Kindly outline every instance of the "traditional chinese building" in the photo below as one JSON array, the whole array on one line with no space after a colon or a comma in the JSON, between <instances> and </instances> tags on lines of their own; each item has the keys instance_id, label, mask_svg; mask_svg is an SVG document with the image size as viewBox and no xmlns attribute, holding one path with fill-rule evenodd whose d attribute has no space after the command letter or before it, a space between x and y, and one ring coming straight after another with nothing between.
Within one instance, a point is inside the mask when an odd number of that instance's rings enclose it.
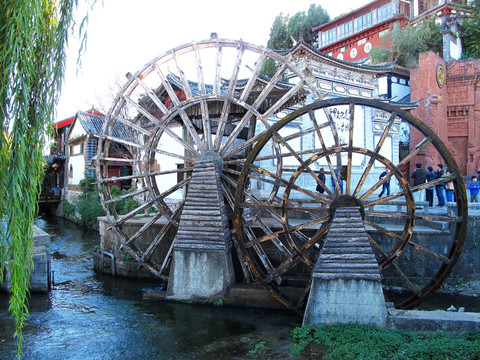
<instances>
[{"instance_id":1,"label":"traditional chinese building","mask_svg":"<svg viewBox=\"0 0 480 360\"><path fill-rule=\"evenodd\" d=\"M461 44L456 34L456 18L467 9L463 5L467 5L467 0L375 0L349 13L313 29L317 34L318 50L340 60L355 62L366 61L372 48L380 45L387 40L393 26L400 26L409 22L413 22L426 17L436 16L443 25L444 51L449 57L443 56L448 60L461 58Z\"/></svg>"}]
</instances>

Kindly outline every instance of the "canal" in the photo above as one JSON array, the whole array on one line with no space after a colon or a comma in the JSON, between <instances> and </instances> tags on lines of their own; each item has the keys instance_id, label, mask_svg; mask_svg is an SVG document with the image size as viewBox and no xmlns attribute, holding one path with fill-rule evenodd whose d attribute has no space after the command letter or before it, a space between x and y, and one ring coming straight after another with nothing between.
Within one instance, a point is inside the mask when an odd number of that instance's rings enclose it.
<instances>
[{"instance_id":1,"label":"canal","mask_svg":"<svg viewBox=\"0 0 480 360\"><path fill-rule=\"evenodd\" d=\"M23 359L83 359L244 359L250 357L246 354L263 340L274 353L275 358L296 358L288 354L287 340L292 329L301 322L301 318L287 311L280 311L246 308L151 301L142 300L143 294L152 289L159 289L162 284L142 281L115 278L95 273L93 269L93 253L100 239L97 232L84 230L64 219L42 215L36 219L36 225L51 235L52 269L54 276L54 287L48 295L32 294L29 304L30 315L24 330L24 350ZM16 342L13 338L13 322L8 312L8 294L0 294L0 359L14 359L16 351Z\"/></svg>"}]
</instances>

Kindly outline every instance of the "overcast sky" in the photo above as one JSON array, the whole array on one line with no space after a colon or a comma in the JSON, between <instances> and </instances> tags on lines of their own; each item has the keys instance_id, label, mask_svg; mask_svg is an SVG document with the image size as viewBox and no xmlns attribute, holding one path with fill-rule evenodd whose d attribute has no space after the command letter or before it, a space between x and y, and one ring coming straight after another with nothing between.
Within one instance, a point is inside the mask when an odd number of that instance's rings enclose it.
<instances>
[{"instance_id":1,"label":"overcast sky","mask_svg":"<svg viewBox=\"0 0 480 360\"><path fill-rule=\"evenodd\" d=\"M118 91L118 86L126 81L125 74L129 72L134 73L150 60L170 49L179 45L209 38L212 32L216 32L220 38L233 39L242 39L248 42L266 46L274 19L281 13L292 15L300 11L307 12L310 4L314 3L323 7L332 18L370 2L372 0L344 0L340 1L324 0L242 0L238 1L224 0L194 0L172 1L150 0L102 0L98 0L89 17L87 48L82 57L82 67L78 70L76 64L78 43L75 39L71 39L68 53L67 70L56 118L60 120L73 116L78 110L87 110L93 107L108 110L111 102Z\"/></svg>"}]
</instances>

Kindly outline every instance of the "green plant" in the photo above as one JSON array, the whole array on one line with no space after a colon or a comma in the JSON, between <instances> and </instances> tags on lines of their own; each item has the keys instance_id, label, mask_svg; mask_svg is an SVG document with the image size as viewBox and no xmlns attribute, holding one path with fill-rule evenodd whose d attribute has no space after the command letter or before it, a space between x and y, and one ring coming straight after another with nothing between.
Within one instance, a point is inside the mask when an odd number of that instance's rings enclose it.
<instances>
[{"instance_id":1,"label":"green plant","mask_svg":"<svg viewBox=\"0 0 480 360\"><path fill-rule=\"evenodd\" d=\"M135 199L131 198L127 198L116 202L114 206L116 211L119 215L123 215L127 214L140 206L140 203ZM110 190L112 198L117 198L124 195L129 193L130 192L126 190L122 190L117 186L113 186Z\"/></svg>"},{"instance_id":2,"label":"green plant","mask_svg":"<svg viewBox=\"0 0 480 360\"><path fill-rule=\"evenodd\" d=\"M328 360L340 359L345 360L363 359L368 360L382 359L399 360L434 360L461 359L471 360L480 358L480 335L477 331L465 334L437 334L433 335L412 333L400 330L389 330L373 326L348 323L350 324L341 324L298 327L293 330L291 336L295 344L290 350L292 354L299 355L303 353L308 345L313 343L325 346L328 350L323 359Z\"/></svg>"},{"instance_id":3,"label":"green plant","mask_svg":"<svg viewBox=\"0 0 480 360\"><path fill-rule=\"evenodd\" d=\"M64 199L63 201L62 199L62 211L64 216L68 217L72 217L74 216L76 211L75 206L68 201Z\"/></svg>"},{"instance_id":4,"label":"green plant","mask_svg":"<svg viewBox=\"0 0 480 360\"><path fill-rule=\"evenodd\" d=\"M266 353L267 349L268 349L265 341L260 341L260 342L256 344L254 348L248 351L247 355L249 356L253 356L259 353Z\"/></svg>"},{"instance_id":5,"label":"green plant","mask_svg":"<svg viewBox=\"0 0 480 360\"><path fill-rule=\"evenodd\" d=\"M0 9L0 117L2 124L0 135L0 188L4 192L0 198L0 217L4 222L5 231L0 232L0 269L8 262L11 270L9 310L13 316L19 357L22 351L22 329L28 314L26 302L31 271L33 266L32 255L33 232L32 227L37 210L38 189L43 175L42 150L46 133L53 118L63 79L66 61L66 44L74 23L73 15L79 0L3 0ZM4 282L3 271L0 270L0 283Z\"/></svg>"},{"instance_id":6,"label":"green plant","mask_svg":"<svg viewBox=\"0 0 480 360\"><path fill-rule=\"evenodd\" d=\"M206 301L209 303L214 305L215 306L223 306L223 299L221 298L210 298Z\"/></svg>"},{"instance_id":7,"label":"green plant","mask_svg":"<svg viewBox=\"0 0 480 360\"><path fill-rule=\"evenodd\" d=\"M442 38L434 18L422 20L423 22L415 24L408 24L404 27L394 26L391 30L391 36L385 37L383 44L372 49L369 55L374 63L380 63L390 61L395 61L398 65L410 68L418 67L418 55L423 52L430 50L440 53L442 45Z\"/></svg>"},{"instance_id":8,"label":"green plant","mask_svg":"<svg viewBox=\"0 0 480 360\"><path fill-rule=\"evenodd\" d=\"M105 214L102 206L100 202L100 198L97 189L94 184L94 179L90 177L87 177L81 181L79 185L82 190L82 194L78 197L75 205L78 213L80 217L80 223L83 227L90 228L96 224L97 224L97 218Z\"/></svg>"}]
</instances>

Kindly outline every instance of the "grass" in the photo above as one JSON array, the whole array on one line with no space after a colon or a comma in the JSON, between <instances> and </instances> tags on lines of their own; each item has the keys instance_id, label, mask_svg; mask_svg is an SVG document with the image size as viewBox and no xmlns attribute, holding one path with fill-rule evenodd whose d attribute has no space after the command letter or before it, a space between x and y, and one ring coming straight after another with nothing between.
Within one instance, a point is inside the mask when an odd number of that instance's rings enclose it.
<instances>
[{"instance_id":1,"label":"grass","mask_svg":"<svg viewBox=\"0 0 480 360\"><path fill-rule=\"evenodd\" d=\"M344 324L298 327L292 331L292 339L295 344L290 350L293 355L310 356L308 348L316 344L326 348L324 360L335 360L339 359L346 360L374 360L378 359L399 360L445 360L462 359L467 360L480 359L480 332L474 332L450 334L441 333L437 334L422 334L400 330L389 330L374 326L348 323Z\"/></svg>"}]
</instances>

